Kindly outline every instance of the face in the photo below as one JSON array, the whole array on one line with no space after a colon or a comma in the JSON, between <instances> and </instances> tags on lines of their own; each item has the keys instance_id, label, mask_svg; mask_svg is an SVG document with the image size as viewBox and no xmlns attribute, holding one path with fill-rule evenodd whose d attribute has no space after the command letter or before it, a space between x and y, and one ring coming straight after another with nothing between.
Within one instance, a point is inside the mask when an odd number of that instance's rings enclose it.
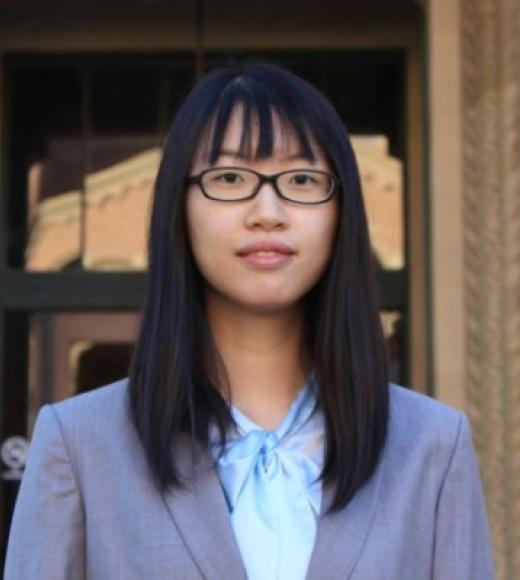
<instances>
[{"instance_id":1,"label":"face","mask_svg":"<svg viewBox=\"0 0 520 580\"><path fill-rule=\"evenodd\" d=\"M194 258L207 284L207 297L231 302L237 307L257 312L277 312L297 304L302 298L319 280L326 268L330 257L338 218L339 204L337 194L325 203L310 205L294 204L279 197L270 183L264 183L255 197L244 201L224 202L207 199L198 185L191 185L187 191L186 210L187 227ZM242 126L242 112L238 107L232 114L222 145L222 153L212 167L229 166L251 169L264 174L271 174L294 169L315 169L332 172L323 152L312 142L316 160L311 161L299 156L300 148L296 137L283 131L275 115L273 122L274 139L272 157L257 160L238 156ZM253 242L280 242L291 249L289 255L256 254L242 255L243 248ZM211 166L207 163L205 147L201 145L192 164L191 175L196 175ZM255 151L257 133L253 124L252 145Z\"/></svg>"}]
</instances>

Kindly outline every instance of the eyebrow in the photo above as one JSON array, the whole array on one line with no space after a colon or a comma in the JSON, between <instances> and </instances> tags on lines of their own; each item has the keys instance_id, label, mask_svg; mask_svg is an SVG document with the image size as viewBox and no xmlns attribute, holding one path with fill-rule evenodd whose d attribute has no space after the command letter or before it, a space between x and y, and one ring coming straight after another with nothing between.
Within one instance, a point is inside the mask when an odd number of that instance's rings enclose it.
<instances>
[{"instance_id":1,"label":"eyebrow","mask_svg":"<svg viewBox=\"0 0 520 580\"><path fill-rule=\"evenodd\" d=\"M234 157L240 159L248 160L251 158L248 156L243 154L239 151L235 151L227 149L221 149L218 153L217 158L224 156ZM282 161L290 161L300 159L304 159L311 162L311 163L315 163L315 160L310 159L301 152L291 154L281 158Z\"/></svg>"}]
</instances>

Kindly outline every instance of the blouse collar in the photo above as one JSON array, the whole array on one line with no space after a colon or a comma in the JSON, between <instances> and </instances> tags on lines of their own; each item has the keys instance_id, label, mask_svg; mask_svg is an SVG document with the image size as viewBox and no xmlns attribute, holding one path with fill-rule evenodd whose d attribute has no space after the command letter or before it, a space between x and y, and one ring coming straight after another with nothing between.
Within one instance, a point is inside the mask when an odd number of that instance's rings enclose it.
<instances>
[{"instance_id":1,"label":"blouse collar","mask_svg":"<svg viewBox=\"0 0 520 580\"><path fill-rule=\"evenodd\" d=\"M285 472L292 473L293 483L307 498L316 516L319 512L321 489L318 480L323 464L324 427L322 414L317 405L317 384L314 372L311 372L305 385L301 388L283 420L275 430L264 430L237 408L231 405L230 410L236 425L234 429L229 433L224 453L219 457L221 449L218 430L214 424L210 431L211 448L217 463L216 467L227 499L229 509L233 511L249 478L254 476L255 468L262 468L267 475L271 471L275 474L273 466L280 460L286 465Z\"/></svg>"}]
</instances>

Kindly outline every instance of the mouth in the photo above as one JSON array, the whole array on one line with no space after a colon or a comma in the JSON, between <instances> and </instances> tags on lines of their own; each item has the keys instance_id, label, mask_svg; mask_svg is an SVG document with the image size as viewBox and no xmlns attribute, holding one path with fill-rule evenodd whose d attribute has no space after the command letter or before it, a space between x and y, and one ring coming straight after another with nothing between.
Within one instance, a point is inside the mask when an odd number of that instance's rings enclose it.
<instances>
[{"instance_id":1,"label":"mouth","mask_svg":"<svg viewBox=\"0 0 520 580\"><path fill-rule=\"evenodd\" d=\"M246 265L252 268L261 269L267 269L280 268L285 266L292 261L296 252L289 244L280 240L267 239L257 240L244 246L236 252L237 254Z\"/></svg>"},{"instance_id":2,"label":"mouth","mask_svg":"<svg viewBox=\"0 0 520 580\"><path fill-rule=\"evenodd\" d=\"M288 264L293 258L295 254L270 250L267 251L261 250L238 255L242 261L253 268L266 269L280 268Z\"/></svg>"},{"instance_id":3,"label":"mouth","mask_svg":"<svg viewBox=\"0 0 520 580\"><path fill-rule=\"evenodd\" d=\"M261 240L246 245L237 251L238 256L242 256L249 255L253 253L265 255L270 255L274 253L278 254L291 255L295 253L294 249L289 245L283 242L275 240Z\"/></svg>"}]
</instances>

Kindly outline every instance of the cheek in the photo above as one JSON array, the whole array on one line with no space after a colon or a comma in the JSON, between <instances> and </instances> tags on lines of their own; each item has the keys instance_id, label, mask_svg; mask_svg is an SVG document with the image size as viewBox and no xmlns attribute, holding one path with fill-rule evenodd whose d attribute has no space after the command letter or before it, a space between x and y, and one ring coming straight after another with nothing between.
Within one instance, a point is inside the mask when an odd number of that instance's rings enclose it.
<instances>
[{"instance_id":1,"label":"cheek","mask_svg":"<svg viewBox=\"0 0 520 580\"><path fill-rule=\"evenodd\" d=\"M226 233L229 228L229 223L226 225L217 212L211 210L204 205L188 200L186 210L186 220L189 239L193 254L196 262L203 275L210 269L216 267L221 259L221 255L226 246Z\"/></svg>"},{"instance_id":2,"label":"cheek","mask_svg":"<svg viewBox=\"0 0 520 580\"><path fill-rule=\"evenodd\" d=\"M307 223L304 230L308 233L308 250L307 257L309 261L319 268L324 268L327 264L332 252L338 220L338 208L332 205L326 212Z\"/></svg>"}]
</instances>

